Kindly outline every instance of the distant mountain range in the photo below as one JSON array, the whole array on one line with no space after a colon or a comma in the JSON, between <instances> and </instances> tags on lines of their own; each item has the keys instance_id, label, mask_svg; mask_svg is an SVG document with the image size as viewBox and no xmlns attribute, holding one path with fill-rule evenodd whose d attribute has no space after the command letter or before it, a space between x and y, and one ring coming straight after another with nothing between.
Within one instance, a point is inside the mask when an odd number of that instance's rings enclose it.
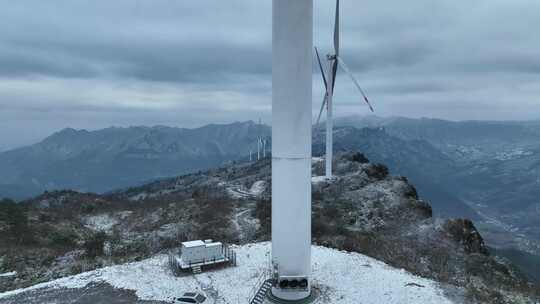
<instances>
[{"instance_id":1,"label":"distant mountain range","mask_svg":"<svg viewBox=\"0 0 540 304\"><path fill-rule=\"evenodd\" d=\"M462 204L450 204L451 200L445 202L429 195L429 191L440 189L456 201L464 202L482 218L476 220L480 229L492 245L502 248L511 247L536 255L540 255L540 121L473 121L455 122L436 119L383 118L373 117L346 117L337 120L336 125L360 128L367 127L379 129L392 136L408 142L418 140L428 143L440 153L450 159L450 163L443 158L438 163L428 162L424 167L418 167L421 172L417 173L415 168L395 167L401 169L398 173L410 177L423 195L432 200L435 208L440 205L458 207L454 211L460 212L467 209L461 209ZM425 182L430 183L435 182L437 187L426 186ZM406 159L408 164L414 164L413 160ZM375 159L374 155L367 154L371 159ZM389 167L392 168L392 162L388 161ZM429 150L423 146L422 152Z\"/></svg>"},{"instance_id":2,"label":"distant mountain range","mask_svg":"<svg viewBox=\"0 0 540 304\"><path fill-rule=\"evenodd\" d=\"M360 150L371 160L387 165L392 173L406 176L415 186L421 196L432 203L435 215L442 217L465 217L475 220L490 245L500 248L515 248L533 255L540 255L540 133L540 121L518 122L478 121L455 122L436 119L383 118L371 116L337 118L335 135L335 150ZM102 193L116 189L139 185L145 182L219 166L231 161L247 160L250 149L256 151L256 136L271 137L271 128L248 121L224 125L209 125L195 130L160 126L150 127L111 128L95 131L65 129L34 145L0 153L0 197L27 198L47 190L69 189ZM320 156L324 153L324 129L317 126L314 130L313 153Z\"/></svg>"},{"instance_id":3,"label":"distant mountain range","mask_svg":"<svg viewBox=\"0 0 540 304\"><path fill-rule=\"evenodd\" d=\"M350 126L358 128L384 128L389 134L405 140L425 140L443 152L461 160L478 159L495 156L506 151L513 151L518 148L537 147L540 143L540 121L451 121L427 118L415 119L399 117L382 118L375 116L350 116L337 119L336 124L343 126Z\"/></svg>"},{"instance_id":4,"label":"distant mountain range","mask_svg":"<svg viewBox=\"0 0 540 304\"><path fill-rule=\"evenodd\" d=\"M256 152L256 140L259 135L269 138L271 131L270 127L248 122L225 125L210 125L196 129L183 129L159 126L151 127L109 128L96 131L65 129L34 145L6 152L0 154L0 166L5 169L0 172L0 197L27 198L47 190L66 189L99 193L130 186L157 179L218 166L230 161L248 158L249 150ZM393 173L406 176L416 183L420 182L420 187L427 198L433 200L436 212L449 216L464 216L474 219L478 216L457 198L448 199L435 180L423 173L435 171L447 176L454 166L452 159L424 140L407 140L396 137L381 129L359 129L352 127L337 127L335 131L335 150L361 150L371 159L389 166ZM316 156L324 152L324 129L314 128L313 152Z\"/></svg>"},{"instance_id":5,"label":"distant mountain range","mask_svg":"<svg viewBox=\"0 0 540 304\"><path fill-rule=\"evenodd\" d=\"M123 187L132 186L143 182L176 175L217 166L229 161L248 156L250 150L256 150L256 136L270 136L270 128L250 121L225 125L209 125L195 129L172 128L163 126L147 127L109 128L96 131L65 129L48 137L41 142L34 145L0 153L0 197L25 198L47 190L62 189L72 189L80 191L103 192Z\"/></svg>"}]
</instances>

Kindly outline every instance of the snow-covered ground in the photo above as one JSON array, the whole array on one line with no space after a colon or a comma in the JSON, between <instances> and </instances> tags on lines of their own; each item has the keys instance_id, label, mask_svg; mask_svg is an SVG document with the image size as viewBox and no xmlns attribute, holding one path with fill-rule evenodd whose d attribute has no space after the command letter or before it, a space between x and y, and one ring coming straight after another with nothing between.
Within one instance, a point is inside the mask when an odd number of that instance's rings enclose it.
<instances>
[{"instance_id":1,"label":"snow-covered ground","mask_svg":"<svg viewBox=\"0 0 540 304\"><path fill-rule=\"evenodd\" d=\"M526 151L520 148L516 148L511 150L499 152L493 157L497 160L504 161L526 156L530 156L534 154L532 151Z\"/></svg>"},{"instance_id":2,"label":"snow-covered ground","mask_svg":"<svg viewBox=\"0 0 540 304\"><path fill-rule=\"evenodd\" d=\"M265 190L267 186L265 181L255 181L252 186L248 189L241 185L233 184L227 187L228 194L232 196L231 197L239 199L250 198L254 198L260 196Z\"/></svg>"},{"instance_id":3,"label":"snow-covered ground","mask_svg":"<svg viewBox=\"0 0 540 304\"><path fill-rule=\"evenodd\" d=\"M331 180L332 179L330 179L325 176L312 176L311 181L314 185L315 184Z\"/></svg>"},{"instance_id":4,"label":"snow-covered ground","mask_svg":"<svg viewBox=\"0 0 540 304\"><path fill-rule=\"evenodd\" d=\"M266 182L264 181L256 181L251 187L249 191L251 194L256 196L260 195L265 191L266 187Z\"/></svg>"},{"instance_id":5,"label":"snow-covered ground","mask_svg":"<svg viewBox=\"0 0 540 304\"><path fill-rule=\"evenodd\" d=\"M107 214L102 214L98 215L85 217L83 221L84 222L84 226L90 229L95 231L99 231L108 232L112 230L113 226L117 224L118 220L114 218Z\"/></svg>"},{"instance_id":6,"label":"snow-covered ground","mask_svg":"<svg viewBox=\"0 0 540 304\"><path fill-rule=\"evenodd\" d=\"M175 278L167 267L167 257L163 254L143 261L100 269L23 289L0 294L0 299L31 290L42 288L82 288L91 283L107 282L115 288L133 290L140 299L168 301L186 291L202 290L216 297L216 303L245 303L254 285L268 261L270 253L270 243L256 243L235 248L238 256L238 266L205 272L201 274ZM444 296L441 288L433 281L417 277L405 271L393 268L383 263L360 254L344 252L322 247L313 246L313 278L314 286L319 289L321 294L316 303L365 304L432 303L443 304L452 302Z\"/></svg>"},{"instance_id":7,"label":"snow-covered ground","mask_svg":"<svg viewBox=\"0 0 540 304\"><path fill-rule=\"evenodd\" d=\"M318 163L319 162L323 162L324 160L324 158L322 157L312 157L312 164Z\"/></svg>"},{"instance_id":8,"label":"snow-covered ground","mask_svg":"<svg viewBox=\"0 0 540 304\"><path fill-rule=\"evenodd\" d=\"M13 272L0 273L0 278L3 278L14 277L18 274L17 273L16 271L11 271Z\"/></svg>"}]
</instances>

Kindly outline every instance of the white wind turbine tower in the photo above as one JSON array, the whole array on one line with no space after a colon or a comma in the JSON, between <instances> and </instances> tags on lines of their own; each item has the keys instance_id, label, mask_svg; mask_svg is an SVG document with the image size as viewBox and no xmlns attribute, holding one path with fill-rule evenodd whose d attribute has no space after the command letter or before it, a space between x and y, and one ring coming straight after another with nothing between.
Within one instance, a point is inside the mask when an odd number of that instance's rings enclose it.
<instances>
[{"instance_id":1,"label":"white wind turbine tower","mask_svg":"<svg viewBox=\"0 0 540 304\"><path fill-rule=\"evenodd\" d=\"M257 138L257 160L260 160L261 158L261 151L262 149L263 159L265 156L265 141L261 135L262 131L261 133L262 125L260 117L259 119L258 128L258 132L259 134Z\"/></svg>"},{"instance_id":2,"label":"white wind turbine tower","mask_svg":"<svg viewBox=\"0 0 540 304\"><path fill-rule=\"evenodd\" d=\"M261 145L262 147L261 140L260 136L258 137L257 138L257 160L260 160L261 150Z\"/></svg>"},{"instance_id":3,"label":"white wind turbine tower","mask_svg":"<svg viewBox=\"0 0 540 304\"><path fill-rule=\"evenodd\" d=\"M266 139L262 137L258 137L257 142L257 160L260 160L262 154L262 158L266 158L266 147L267 141Z\"/></svg>"},{"instance_id":4,"label":"white wind turbine tower","mask_svg":"<svg viewBox=\"0 0 540 304\"><path fill-rule=\"evenodd\" d=\"M328 67L327 73L324 69L317 48L315 48L318 63L322 76L326 91L316 123L318 125L322 114L326 104L327 113L326 126L326 145L325 168L325 173L327 178L332 178L333 142L333 96L338 66L342 68L349 76L352 80L354 84L360 92L369 109L373 112L373 109L364 91L360 86L358 82L350 71L340 55L340 39L339 0L336 1L336 10L334 32L334 54L327 55Z\"/></svg>"},{"instance_id":5,"label":"white wind turbine tower","mask_svg":"<svg viewBox=\"0 0 540 304\"><path fill-rule=\"evenodd\" d=\"M266 149L267 139L265 138L260 139L262 140L262 147L263 155L263 159L266 158Z\"/></svg>"},{"instance_id":6,"label":"white wind turbine tower","mask_svg":"<svg viewBox=\"0 0 540 304\"><path fill-rule=\"evenodd\" d=\"M309 297L311 292L311 179L312 81L313 32L313 0L273 0L272 13L272 155L272 251L273 277L276 283L272 288L272 295L282 300L295 301Z\"/></svg>"}]
</instances>

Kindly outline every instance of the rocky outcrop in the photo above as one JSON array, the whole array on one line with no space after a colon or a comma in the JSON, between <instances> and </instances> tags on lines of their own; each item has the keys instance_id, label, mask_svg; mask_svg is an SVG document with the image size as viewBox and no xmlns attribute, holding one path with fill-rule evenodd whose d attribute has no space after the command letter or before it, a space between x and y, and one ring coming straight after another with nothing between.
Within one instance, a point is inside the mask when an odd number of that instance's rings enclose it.
<instances>
[{"instance_id":1,"label":"rocky outcrop","mask_svg":"<svg viewBox=\"0 0 540 304\"><path fill-rule=\"evenodd\" d=\"M489 254L488 250L484 243L483 239L475 227L471 220L464 219L451 219L446 222L443 227L444 229L453 240L457 242L462 246L464 251L469 254L473 253L477 253L487 255Z\"/></svg>"}]
</instances>

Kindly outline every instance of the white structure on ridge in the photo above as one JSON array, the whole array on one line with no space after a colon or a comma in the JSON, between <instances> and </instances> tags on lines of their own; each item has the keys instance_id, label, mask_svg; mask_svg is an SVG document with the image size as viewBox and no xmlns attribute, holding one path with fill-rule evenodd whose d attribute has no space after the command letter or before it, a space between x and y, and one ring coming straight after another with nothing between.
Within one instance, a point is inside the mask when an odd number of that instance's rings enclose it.
<instances>
[{"instance_id":1,"label":"white structure on ridge","mask_svg":"<svg viewBox=\"0 0 540 304\"><path fill-rule=\"evenodd\" d=\"M267 139L262 137L260 138L262 153L262 157L263 159L266 158L266 149Z\"/></svg>"},{"instance_id":2,"label":"white structure on ridge","mask_svg":"<svg viewBox=\"0 0 540 304\"><path fill-rule=\"evenodd\" d=\"M336 3L335 22L334 27L334 54L327 54L328 68L327 72L324 69L317 49L315 49L320 70L326 90L316 124L318 125L323 111L326 105L327 112L326 125L326 144L325 167L325 173L327 178L332 178L333 144L333 97L338 67L341 67L349 76L359 91L372 112L374 111L366 95L356 79L350 71L340 55L340 23L339 12L340 8L339 4L339 0L337 0Z\"/></svg>"},{"instance_id":3,"label":"white structure on ridge","mask_svg":"<svg viewBox=\"0 0 540 304\"><path fill-rule=\"evenodd\" d=\"M259 136L257 139L257 160L260 160L261 150L261 139Z\"/></svg>"},{"instance_id":4,"label":"white structure on ridge","mask_svg":"<svg viewBox=\"0 0 540 304\"><path fill-rule=\"evenodd\" d=\"M312 97L313 17L313 0L273 0L273 8L272 97L272 261L277 284L271 288L273 296L285 300L299 300L310 296L311 290L310 274L311 267L311 141L312 119L311 115Z\"/></svg>"},{"instance_id":5,"label":"white structure on ridge","mask_svg":"<svg viewBox=\"0 0 540 304\"><path fill-rule=\"evenodd\" d=\"M189 264L202 263L208 261L216 260L220 260L224 259L222 244L221 242L214 242L211 240L196 240L194 241L183 242L181 248L181 260L182 264Z\"/></svg>"},{"instance_id":6,"label":"white structure on ridge","mask_svg":"<svg viewBox=\"0 0 540 304\"><path fill-rule=\"evenodd\" d=\"M266 149L267 139L261 135L263 126L262 123L261 119L259 119L258 126L258 131L259 135L257 138L257 160L260 160L262 155L262 158L266 158Z\"/></svg>"}]
</instances>

